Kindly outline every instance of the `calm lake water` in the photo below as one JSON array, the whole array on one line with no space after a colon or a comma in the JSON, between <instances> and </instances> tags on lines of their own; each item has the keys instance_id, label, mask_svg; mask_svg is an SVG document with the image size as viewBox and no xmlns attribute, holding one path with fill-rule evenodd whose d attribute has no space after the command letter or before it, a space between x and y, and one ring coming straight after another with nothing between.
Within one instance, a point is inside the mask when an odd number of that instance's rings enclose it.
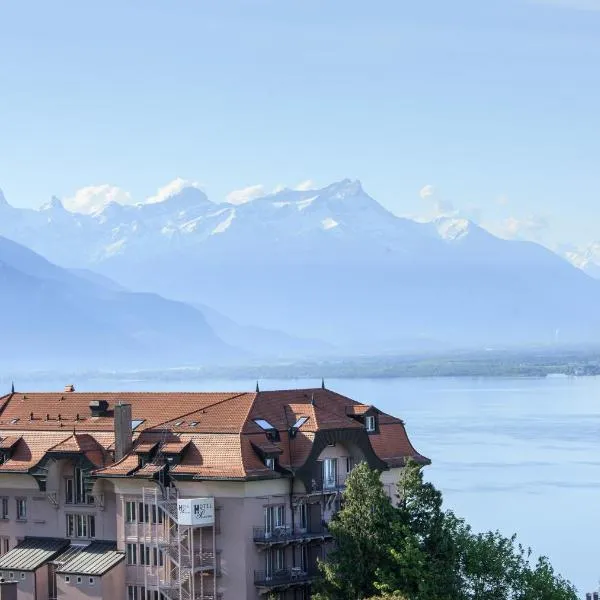
<instances>
[{"instance_id":1,"label":"calm lake water","mask_svg":"<svg viewBox=\"0 0 600 600\"><path fill-rule=\"evenodd\" d=\"M412 442L419 451L433 460L426 474L443 492L446 505L468 521L477 530L499 529L504 534L517 533L520 541L537 553L549 556L555 568L574 583L581 593L597 589L600 572L600 519L598 512L600 493L600 378L550 378L546 379L385 379L327 380L327 387L404 419ZM254 390L255 381L230 381L216 380L166 382L89 380L74 382L79 391L96 390ZM319 386L320 382L304 380L261 381L262 389ZM64 382L17 381L19 390L61 390Z\"/></svg>"}]
</instances>

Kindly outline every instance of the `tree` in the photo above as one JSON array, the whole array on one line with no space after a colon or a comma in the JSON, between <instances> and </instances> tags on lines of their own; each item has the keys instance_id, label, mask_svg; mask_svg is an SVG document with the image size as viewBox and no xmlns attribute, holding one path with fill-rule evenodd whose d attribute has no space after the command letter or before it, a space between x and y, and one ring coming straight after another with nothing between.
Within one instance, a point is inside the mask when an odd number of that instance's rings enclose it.
<instances>
[{"instance_id":1,"label":"tree","mask_svg":"<svg viewBox=\"0 0 600 600\"><path fill-rule=\"evenodd\" d=\"M382 485L379 472L371 470L366 463L361 463L354 468L348 477L342 499L342 508L328 525L336 543L335 547L321 565L323 576L320 598L328 600L360 600L376 593L375 584L377 570L383 568L388 556L397 515Z\"/></svg>"},{"instance_id":2,"label":"tree","mask_svg":"<svg viewBox=\"0 0 600 600\"><path fill-rule=\"evenodd\" d=\"M396 534L389 550L390 559L379 572L376 587L384 592L400 591L418 600L422 598L441 600L459 598L461 587L460 569L461 545L466 527L463 522L455 517L453 513L442 511L442 494L430 483L424 482L421 468L413 461L409 461L402 473L397 487L398 499Z\"/></svg>"},{"instance_id":3,"label":"tree","mask_svg":"<svg viewBox=\"0 0 600 600\"><path fill-rule=\"evenodd\" d=\"M531 551L517 543L516 536L504 537L499 532L473 533L468 525L449 511L443 510L442 494L430 483L424 482L420 466L409 462L398 483L398 504L395 508L385 495L378 474L362 464L349 475L343 508L330 526L337 546L322 565L323 583L317 600L361 600L370 596L374 600L577 600L576 590L568 581L555 574L547 558L540 558L534 567L531 562Z\"/></svg>"}]
</instances>

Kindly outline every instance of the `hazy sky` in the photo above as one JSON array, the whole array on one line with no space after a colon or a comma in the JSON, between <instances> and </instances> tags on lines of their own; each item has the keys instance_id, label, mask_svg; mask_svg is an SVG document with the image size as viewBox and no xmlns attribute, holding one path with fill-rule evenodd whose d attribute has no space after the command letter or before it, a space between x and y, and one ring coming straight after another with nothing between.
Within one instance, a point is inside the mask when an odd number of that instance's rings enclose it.
<instances>
[{"instance_id":1,"label":"hazy sky","mask_svg":"<svg viewBox=\"0 0 600 600\"><path fill-rule=\"evenodd\" d=\"M509 235L541 235L545 241L587 242L600 238L600 0L398 0L366 2L362 0L105 0L101 2L7 0L0 3L0 185L11 204L36 207L53 195L72 198L80 187L109 184L115 196L139 201L178 176L202 184L212 200L223 200L231 191L261 184L267 191L280 184L291 186L310 179L320 186L344 177L359 178L370 194L398 214L423 215L455 209Z\"/></svg>"}]
</instances>

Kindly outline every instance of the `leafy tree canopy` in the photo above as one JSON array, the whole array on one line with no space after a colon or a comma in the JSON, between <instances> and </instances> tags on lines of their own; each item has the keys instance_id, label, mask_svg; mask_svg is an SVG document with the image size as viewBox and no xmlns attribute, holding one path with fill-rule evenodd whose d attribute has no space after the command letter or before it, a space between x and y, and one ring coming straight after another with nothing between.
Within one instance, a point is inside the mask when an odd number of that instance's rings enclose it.
<instances>
[{"instance_id":1,"label":"leafy tree canopy","mask_svg":"<svg viewBox=\"0 0 600 600\"><path fill-rule=\"evenodd\" d=\"M393 503L385 492L380 480L380 474L363 463L354 468L348 478L342 508L328 526L335 539L335 547L321 564L323 577L316 600L577 600L576 590L568 581L556 574L545 557L533 564L530 551L517 543L516 536L506 537L497 532L473 533L469 526L450 511L444 510L442 494L433 484L424 481L420 466L411 462L403 470L397 489L397 497Z\"/></svg>"}]
</instances>

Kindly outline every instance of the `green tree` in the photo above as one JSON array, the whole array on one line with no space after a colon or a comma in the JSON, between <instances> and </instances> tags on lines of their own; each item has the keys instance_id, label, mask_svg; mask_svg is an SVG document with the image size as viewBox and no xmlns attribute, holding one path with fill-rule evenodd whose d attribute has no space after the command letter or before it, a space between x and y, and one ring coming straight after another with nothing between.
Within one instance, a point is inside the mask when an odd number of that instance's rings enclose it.
<instances>
[{"instance_id":1,"label":"green tree","mask_svg":"<svg viewBox=\"0 0 600 600\"><path fill-rule=\"evenodd\" d=\"M389 555L388 551L392 538L397 515L380 481L380 473L370 469L366 463L361 463L354 468L348 477L346 489L343 493L341 509L330 523L329 528L336 542L335 548L321 565L323 580L320 594L317 598L329 600L360 600L376 593L375 583L377 570L382 568Z\"/></svg>"},{"instance_id":2,"label":"green tree","mask_svg":"<svg viewBox=\"0 0 600 600\"><path fill-rule=\"evenodd\" d=\"M317 600L361 600L370 596L372 600L524 600L577 600L576 592L570 582L555 574L547 558L540 558L534 567L531 563L531 551L517 543L516 536L504 537L498 532L474 534L466 523L449 511L444 511L442 495L432 484L424 481L420 467L409 462L398 483L398 504L395 508L385 495L378 474L362 464L352 472L347 482L343 508L329 527L336 541L336 548L322 564L323 582Z\"/></svg>"},{"instance_id":3,"label":"green tree","mask_svg":"<svg viewBox=\"0 0 600 600\"><path fill-rule=\"evenodd\" d=\"M378 573L377 589L387 592L400 591L417 600L423 598L440 600L460 598L461 582L459 567L462 553L461 544L466 526L450 512L442 511L442 494L430 483L424 482L421 467L411 460L403 471L397 487L398 495L397 520L398 524L389 551L390 559Z\"/></svg>"}]
</instances>

